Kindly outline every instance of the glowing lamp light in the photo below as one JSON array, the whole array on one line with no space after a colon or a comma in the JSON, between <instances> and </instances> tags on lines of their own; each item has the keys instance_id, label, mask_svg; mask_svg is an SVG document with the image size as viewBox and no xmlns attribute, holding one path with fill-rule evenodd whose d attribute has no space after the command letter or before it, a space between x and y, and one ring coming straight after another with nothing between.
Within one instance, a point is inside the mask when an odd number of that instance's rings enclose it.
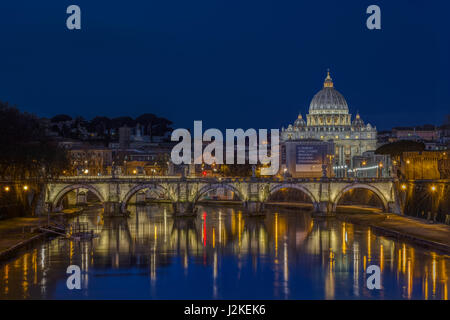
<instances>
[{"instance_id":1,"label":"glowing lamp light","mask_svg":"<svg viewBox=\"0 0 450 320\"><path fill-rule=\"evenodd\" d=\"M434 186L431 186L431 191L434 192L436 191L436 186L432 185Z\"/></svg>"},{"instance_id":2,"label":"glowing lamp light","mask_svg":"<svg viewBox=\"0 0 450 320\"><path fill-rule=\"evenodd\" d=\"M28 186L26 184L24 187L23 185L23 190L26 191L28 190Z\"/></svg>"},{"instance_id":3,"label":"glowing lamp light","mask_svg":"<svg viewBox=\"0 0 450 320\"><path fill-rule=\"evenodd\" d=\"M4 187L4 189L6 192L10 191L10 187L9 186L5 186L7 187Z\"/></svg>"},{"instance_id":4,"label":"glowing lamp light","mask_svg":"<svg viewBox=\"0 0 450 320\"><path fill-rule=\"evenodd\" d=\"M88 174L89 170L87 169L85 169L84 172L86 174Z\"/></svg>"},{"instance_id":5,"label":"glowing lamp light","mask_svg":"<svg viewBox=\"0 0 450 320\"><path fill-rule=\"evenodd\" d=\"M407 160L406 163L409 164L410 164L410 160Z\"/></svg>"},{"instance_id":6,"label":"glowing lamp light","mask_svg":"<svg viewBox=\"0 0 450 320\"><path fill-rule=\"evenodd\" d=\"M136 174L138 172L135 170L133 170L133 174Z\"/></svg>"},{"instance_id":7,"label":"glowing lamp light","mask_svg":"<svg viewBox=\"0 0 450 320\"><path fill-rule=\"evenodd\" d=\"M401 187L402 190L406 190L407 186L404 184L402 184Z\"/></svg>"}]
</instances>

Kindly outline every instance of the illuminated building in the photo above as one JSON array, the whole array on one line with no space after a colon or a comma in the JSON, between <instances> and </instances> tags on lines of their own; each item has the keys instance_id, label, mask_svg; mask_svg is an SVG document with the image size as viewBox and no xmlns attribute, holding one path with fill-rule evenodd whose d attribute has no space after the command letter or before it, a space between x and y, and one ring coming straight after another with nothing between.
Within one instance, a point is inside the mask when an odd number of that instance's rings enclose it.
<instances>
[{"instance_id":1,"label":"illuminated building","mask_svg":"<svg viewBox=\"0 0 450 320\"><path fill-rule=\"evenodd\" d=\"M288 141L302 141L314 139L324 141L329 141L334 143L334 155L333 164L336 176L346 176L349 169L353 167L353 157L360 155L367 151L375 150L377 142L377 128L365 123L358 113L352 121L347 103L343 95L336 90L329 72L328 71L323 87L313 98L310 104L309 112L306 116L306 122L300 113L292 126L290 124L287 129L282 128L280 139L282 144Z\"/></svg>"}]
</instances>

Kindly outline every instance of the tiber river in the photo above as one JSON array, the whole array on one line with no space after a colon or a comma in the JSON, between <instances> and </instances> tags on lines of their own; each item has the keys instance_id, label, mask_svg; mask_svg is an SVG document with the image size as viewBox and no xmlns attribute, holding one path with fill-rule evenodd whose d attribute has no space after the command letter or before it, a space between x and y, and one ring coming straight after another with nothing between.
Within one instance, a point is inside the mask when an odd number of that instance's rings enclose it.
<instances>
[{"instance_id":1,"label":"tiber river","mask_svg":"<svg viewBox=\"0 0 450 320\"><path fill-rule=\"evenodd\" d=\"M173 219L163 204L142 207L128 206L132 214L130 218L103 219L101 209L91 209L80 216L80 221L86 221L100 236L92 241L75 242L60 238L42 242L20 253L9 261L0 263L0 299L237 299L448 299L450 266L450 258L415 246L374 234L368 228L338 221L312 218L308 212L273 210L264 217L250 218L237 207L201 207L197 218ZM66 285L68 265L79 265L82 271L81 290L69 290ZM381 268L381 290L369 290L366 285L367 275L365 271L373 263Z\"/></svg>"}]
</instances>

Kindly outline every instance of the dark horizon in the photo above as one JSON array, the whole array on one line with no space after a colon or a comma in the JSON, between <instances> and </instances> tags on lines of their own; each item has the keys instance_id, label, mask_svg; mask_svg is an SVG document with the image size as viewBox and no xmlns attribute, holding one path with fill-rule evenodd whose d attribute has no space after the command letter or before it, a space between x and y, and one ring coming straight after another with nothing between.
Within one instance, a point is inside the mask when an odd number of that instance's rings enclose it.
<instances>
[{"instance_id":1,"label":"dark horizon","mask_svg":"<svg viewBox=\"0 0 450 320\"><path fill-rule=\"evenodd\" d=\"M312 97L321 89L328 67L338 91L346 98L352 116L358 111L365 122L376 126L380 132L398 126L441 125L449 112L450 90L450 42L445 18L450 6L443 2L428 4L413 0L377 1L382 10L382 30L369 31L365 26L366 8L373 2L339 3L332 1L300 3L265 1L202 1L195 3L186 3L178 0L156 3L129 2L126 7L115 3L80 1L76 3L82 9L82 30L70 31L65 27L66 9L71 2L65 0L57 4L26 2L0 4L0 35L3 39L0 63L0 100L43 118L63 114L91 119L96 116L119 117L152 113L175 122L173 127L192 128L194 120L203 120L203 128L282 128L293 122L300 111L305 117Z\"/></svg>"}]
</instances>

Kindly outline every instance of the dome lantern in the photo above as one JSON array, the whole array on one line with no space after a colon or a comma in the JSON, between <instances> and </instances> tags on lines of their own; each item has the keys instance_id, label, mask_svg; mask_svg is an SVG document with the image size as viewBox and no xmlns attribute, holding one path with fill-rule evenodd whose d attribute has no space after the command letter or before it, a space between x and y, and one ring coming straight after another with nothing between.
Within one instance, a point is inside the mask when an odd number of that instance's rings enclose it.
<instances>
[{"instance_id":1,"label":"dome lantern","mask_svg":"<svg viewBox=\"0 0 450 320\"><path fill-rule=\"evenodd\" d=\"M328 69L327 72L327 76L324 82L324 88L333 88L334 85L332 79L330 75L330 69Z\"/></svg>"}]
</instances>

